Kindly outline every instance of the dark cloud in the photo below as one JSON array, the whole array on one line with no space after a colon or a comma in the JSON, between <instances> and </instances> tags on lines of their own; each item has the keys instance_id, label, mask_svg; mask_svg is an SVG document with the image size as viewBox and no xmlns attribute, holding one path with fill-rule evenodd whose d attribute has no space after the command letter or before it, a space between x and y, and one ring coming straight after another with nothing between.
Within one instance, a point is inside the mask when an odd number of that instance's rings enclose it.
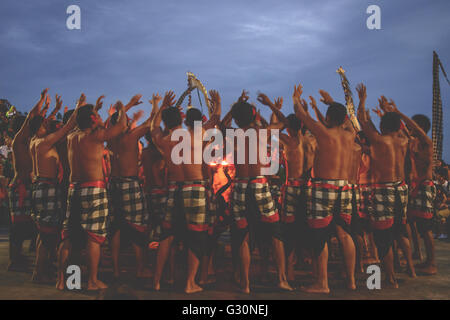
<instances>
[{"instance_id":1,"label":"dark cloud","mask_svg":"<svg viewBox=\"0 0 450 320\"><path fill-rule=\"evenodd\" d=\"M52 92L61 94L66 104L72 105L82 90L92 102L101 94L106 94L105 106L119 99L126 101L135 93L140 92L148 99L152 93L173 89L180 94L186 85L185 71L193 71L210 88L218 89L223 97L225 111L244 88L250 91L255 102L258 90L273 96L283 96L285 103L284 112L290 112L292 102L291 97L293 85L302 82L306 95L317 94L318 89L327 89L337 100L344 100L336 70L341 65L345 67L353 88L361 80L368 85L368 106L375 106L377 97L382 94L393 98L407 114L424 113L431 116L432 89L432 51L437 50L446 68L450 69L450 45L448 14L450 6L449 0L419 1L356 1L245 0L142 1L68 0L24 1L2 0L0 4L1 19L0 24L0 70L2 75L1 96L7 98L22 111L33 105L43 87L50 87ZM66 29L66 8L72 4L80 5L82 12L82 31L70 31ZM372 4L380 5L382 12L382 30L374 31L366 29L366 8ZM441 84L446 124L448 125L449 86L443 80ZM450 151L446 149L445 158L450 161ZM447 125L445 132L446 137L450 137L450 130Z\"/></svg>"}]
</instances>

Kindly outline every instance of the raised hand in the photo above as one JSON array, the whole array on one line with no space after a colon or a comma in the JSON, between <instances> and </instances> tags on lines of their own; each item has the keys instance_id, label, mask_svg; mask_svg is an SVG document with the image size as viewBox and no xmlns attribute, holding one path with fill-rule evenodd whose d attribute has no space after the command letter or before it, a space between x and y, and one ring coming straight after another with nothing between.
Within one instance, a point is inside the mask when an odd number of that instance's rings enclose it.
<instances>
[{"instance_id":1,"label":"raised hand","mask_svg":"<svg viewBox=\"0 0 450 320\"><path fill-rule=\"evenodd\" d=\"M103 104L102 98L103 100L105 97L106 96L102 95L97 99L95 107L95 111L97 111L97 112L102 108Z\"/></svg>"},{"instance_id":2,"label":"raised hand","mask_svg":"<svg viewBox=\"0 0 450 320\"><path fill-rule=\"evenodd\" d=\"M257 99L261 104L268 106L273 106L273 104L269 98L263 93L259 93Z\"/></svg>"},{"instance_id":3,"label":"raised hand","mask_svg":"<svg viewBox=\"0 0 450 320\"><path fill-rule=\"evenodd\" d=\"M300 103L300 98L303 92L302 87L302 86L300 83L298 86L294 86L294 90L293 97L294 103Z\"/></svg>"},{"instance_id":4,"label":"raised hand","mask_svg":"<svg viewBox=\"0 0 450 320\"><path fill-rule=\"evenodd\" d=\"M240 102L247 102L249 98L248 94L250 93L244 89L241 94L241 95L238 100Z\"/></svg>"},{"instance_id":5,"label":"raised hand","mask_svg":"<svg viewBox=\"0 0 450 320\"><path fill-rule=\"evenodd\" d=\"M324 90L319 90L321 97L320 101L325 104L328 105L332 104L334 101L332 97L331 97L329 93Z\"/></svg>"},{"instance_id":6,"label":"raised hand","mask_svg":"<svg viewBox=\"0 0 450 320\"><path fill-rule=\"evenodd\" d=\"M174 92L170 90L171 91L166 92L162 103L161 108L166 108L175 104L175 96Z\"/></svg>"},{"instance_id":7,"label":"raised hand","mask_svg":"<svg viewBox=\"0 0 450 320\"><path fill-rule=\"evenodd\" d=\"M51 101L50 95L46 95L45 103L44 107L41 111L41 116L45 117L46 114L49 108Z\"/></svg>"},{"instance_id":8,"label":"raised hand","mask_svg":"<svg viewBox=\"0 0 450 320\"><path fill-rule=\"evenodd\" d=\"M116 102L114 106L114 107L118 112L122 110L124 107L123 103L119 100L119 101Z\"/></svg>"},{"instance_id":9,"label":"raised hand","mask_svg":"<svg viewBox=\"0 0 450 320\"><path fill-rule=\"evenodd\" d=\"M47 88L46 88L41 92L40 101L41 102L43 103L47 96L47 93L49 89Z\"/></svg>"},{"instance_id":10,"label":"raised hand","mask_svg":"<svg viewBox=\"0 0 450 320\"><path fill-rule=\"evenodd\" d=\"M80 97L77 102L77 108L85 105L86 103L86 97L84 93L81 93Z\"/></svg>"},{"instance_id":11,"label":"raised hand","mask_svg":"<svg viewBox=\"0 0 450 320\"><path fill-rule=\"evenodd\" d=\"M219 91L214 90L210 90L209 92L210 96L210 100L212 104L214 110L217 106L221 105L221 98L218 92Z\"/></svg>"},{"instance_id":12,"label":"raised hand","mask_svg":"<svg viewBox=\"0 0 450 320\"><path fill-rule=\"evenodd\" d=\"M284 98L280 97L276 99L275 98L274 105L278 110L281 110L283 103L283 99Z\"/></svg>"},{"instance_id":13,"label":"raised hand","mask_svg":"<svg viewBox=\"0 0 450 320\"><path fill-rule=\"evenodd\" d=\"M62 105L62 101L61 96L58 96L57 94L55 95L56 105L55 107L56 113L61 109Z\"/></svg>"},{"instance_id":14,"label":"raised hand","mask_svg":"<svg viewBox=\"0 0 450 320\"><path fill-rule=\"evenodd\" d=\"M136 94L131 98L126 107L126 111L127 111L131 108L138 105L143 103L143 102L139 100L142 98L142 94Z\"/></svg>"},{"instance_id":15,"label":"raised hand","mask_svg":"<svg viewBox=\"0 0 450 320\"><path fill-rule=\"evenodd\" d=\"M68 106L65 106L64 109L64 114L66 114L67 113L69 109L68 110Z\"/></svg>"},{"instance_id":16,"label":"raised hand","mask_svg":"<svg viewBox=\"0 0 450 320\"><path fill-rule=\"evenodd\" d=\"M384 112L380 109L377 107L371 110L381 118L384 114Z\"/></svg>"},{"instance_id":17,"label":"raised hand","mask_svg":"<svg viewBox=\"0 0 450 320\"><path fill-rule=\"evenodd\" d=\"M309 96L310 102L310 104L313 109L317 109L317 103L313 96Z\"/></svg>"},{"instance_id":18,"label":"raised hand","mask_svg":"<svg viewBox=\"0 0 450 320\"><path fill-rule=\"evenodd\" d=\"M149 99L149 103L153 106L153 108L157 107L162 98L157 92L156 96L155 94L152 95L152 99L150 101Z\"/></svg>"},{"instance_id":19,"label":"raised hand","mask_svg":"<svg viewBox=\"0 0 450 320\"><path fill-rule=\"evenodd\" d=\"M298 100L300 101L300 104L303 108L305 112L308 112L308 104L306 100L302 99ZM317 106L316 107L317 109Z\"/></svg>"},{"instance_id":20,"label":"raised hand","mask_svg":"<svg viewBox=\"0 0 450 320\"><path fill-rule=\"evenodd\" d=\"M357 85L356 90L357 90L360 102L360 105L365 103L367 97L366 86L362 83L361 83Z\"/></svg>"},{"instance_id":21,"label":"raised hand","mask_svg":"<svg viewBox=\"0 0 450 320\"><path fill-rule=\"evenodd\" d=\"M394 112L399 113L399 111L394 101L392 100L394 99L389 99L389 102L388 103L393 113Z\"/></svg>"}]
</instances>

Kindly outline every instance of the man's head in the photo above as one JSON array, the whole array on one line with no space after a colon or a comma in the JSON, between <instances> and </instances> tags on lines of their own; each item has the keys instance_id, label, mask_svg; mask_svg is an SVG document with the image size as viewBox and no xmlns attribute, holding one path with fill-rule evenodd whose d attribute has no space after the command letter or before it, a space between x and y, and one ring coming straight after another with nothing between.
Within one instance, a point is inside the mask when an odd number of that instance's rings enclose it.
<instances>
[{"instance_id":1,"label":"man's head","mask_svg":"<svg viewBox=\"0 0 450 320\"><path fill-rule=\"evenodd\" d=\"M23 124L26 118L25 116L21 115L16 115L12 121L11 126L14 135L19 131Z\"/></svg>"},{"instance_id":2,"label":"man's head","mask_svg":"<svg viewBox=\"0 0 450 320\"><path fill-rule=\"evenodd\" d=\"M91 104L86 104L78 109L77 115L76 119L77 125L81 130L89 129L90 128L95 129L99 124L99 118L98 114L94 111L94 106Z\"/></svg>"},{"instance_id":3,"label":"man's head","mask_svg":"<svg viewBox=\"0 0 450 320\"><path fill-rule=\"evenodd\" d=\"M178 108L176 107L167 107L169 108L163 110L162 113L162 119L166 128L170 129L169 130L181 125L182 121L181 114Z\"/></svg>"},{"instance_id":4,"label":"man's head","mask_svg":"<svg viewBox=\"0 0 450 320\"><path fill-rule=\"evenodd\" d=\"M428 133L431 127L431 123L429 118L426 116L422 114L417 114L412 117L412 118L422 129L425 133Z\"/></svg>"},{"instance_id":5,"label":"man's head","mask_svg":"<svg viewBox=\"0 0 450 320\"><path fill-rule=\"evenodd\" d=\"M339 126L343 124L347 115L347 110L345 106L339 103L335 102L334 102L329 105L326 115L326 120L329 126L331 127L335 127Z\"/></svg>"},{"instance_id":6,"label":"man's head","mask_svg":"<svg viewBox=\"0 0 450 320\"><path fill-rule=\"evenodd\" d=\"M196 108L191 108L187 110L186 116L185 123L188 127L192 129L194 126L194 122L197 121L202 121L202 114L200 110Z\"/></svg>"},{"instance_id":7,"label":"man's head","mask_svg":"<svg viewBox=\"0 0 450 320\"><path fill-rule=\"evenodd\" d=\"M288 125L287 130L290 136L291 135L297 135L298 131L300 131L302 128L302 124L301 120L297 118L295 114L289 114L286 118L288 122Z\"/></svg>"},{"instance_id":8,"label":"man's head","mask_svg":"<svg viewBox=\"0 0 450 320\"><path fill-rule=\"evenodd\" d=\"M65 114L64 112L63 121L64 126L68 121L71 116L75 110L74 109L70 109L72 110L68 110Z\"/></svg>"},{"instance_id":9,"label":"man's head","mask_svg":"<svg viewBox=\"0 0 450 320\"><path fill-rule=\"evenodd\" d=\"M255 110L253 106L247 102L241 101L239 101L232 106L232 116L236 123L240 128L244 128L249 126L255 119L256 114Z\"/></svg>"},{"instance_id":10,"label":"man's head","mask_svg":"<svg viewBox=\"0 0 450 320\"><path fill-rule=\"evenodd\" d=\"M44 124L44 117L43 117L39 115L37 116L35 116L31 119L29 124L31 136L36 136L34 135L41 136L42 136L46 134L46 128Z\"/></svg>"},{"instance_id":11,"label":"man's head","mask_svg":"<svg viewBox=\"0 0 450 320\"><path fill-rule=\"evenodd\" d=\"M401 129L401 120L400 115L394 112L386 112L381 118L380 125L380 129L382 134L387 134L391 133L396 132Z\"/></svg>"}]
</instances>

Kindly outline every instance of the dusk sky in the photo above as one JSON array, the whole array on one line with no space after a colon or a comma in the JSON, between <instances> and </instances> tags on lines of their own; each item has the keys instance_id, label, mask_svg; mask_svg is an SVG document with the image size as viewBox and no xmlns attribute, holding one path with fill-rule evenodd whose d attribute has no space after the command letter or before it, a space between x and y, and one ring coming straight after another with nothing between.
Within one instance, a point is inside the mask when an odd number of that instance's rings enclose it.
<instances>
[{"instance_id":1,"label":"dusk sky","mask_svg":"<svg viewBox=\"0 0 450 320\"><path fill-rule=\"evenodd\" d=\"M344 96L336 70L341 64L346 71L357 102L355 86L361 81L367 85L369 107L374 107L381 93L394 99L399 107L408 115L423 113L431 117L432 97L432 51L437 51L446 70L450 74L450 0L377 1L353 0L338 1L266 0L255 1L179 0L116 1L94 0L0 0L0 41L0 98L6 98L21 111L27 111L36 103L43 88L49 87L53 102L55 92L63 96L64 104L72 108L81 92L85 92L89 102L93 103L100 94L106 95L103 116L110 104L120 99L125 103L136 93L143 93L145 103L136 108L147 111L151 108L147 101L153 93L173 89L178 97L186 88L186 71L194 72L208 89L216 89L221 93L224 113L244 88L250 91L251 101L256 102L256 95L260 90L272 98L284 96L283 113L292 113L292 91L295 84L303 83L305 97L312 94L318 99L318 89L326 89L338 101L344 102ZM444 112L444 160L450 161L448 142L450 138L449 116L450 87L441 75L441 90ZM66 29L67 7L73 3L81 7L81 30ZM381 30L370 30L366 27L367 7L374 4L381 7ZM258 106L268 118L269 113L264 106ZM197 96L193 95L193 104L198 104Z\"/></svg>"}]
</instances>

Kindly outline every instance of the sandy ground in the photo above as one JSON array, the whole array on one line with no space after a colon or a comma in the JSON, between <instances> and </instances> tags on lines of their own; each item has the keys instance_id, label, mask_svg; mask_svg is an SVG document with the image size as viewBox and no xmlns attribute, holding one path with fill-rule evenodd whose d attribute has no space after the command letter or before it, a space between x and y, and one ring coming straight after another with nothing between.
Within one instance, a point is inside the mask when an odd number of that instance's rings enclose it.
<instances>
[{"instance_id":1,"label":"sandy ground","mask_svg":"<svg viewBox=\"0 0 450 320\"><path fill-rule=\"evenodd\" d=\"M24 272L7 272L8 254L8 236L6 228L1 228L0 233L0 299L31 300L61 300L127 298L161 300L181 300L186 299L199 300L236 300L254 299L258 300L271 299L291 300L312 299L347 299L351 300L372 299L450 299L450 242L436 240L438 269L439 273L434 276L420 276L416 279L411 279L404 273L398 273L399 289L383 289L383 282L381 290L368 290L366 286L367 274L357 275L357 290L353 293L345 289L344 282L340 275L341 265L340 261L336 259L330 260L329 273L331 294L327 295L303 293L297 290L293 292L280 292L275 287L275 269L271 266L268 283L259 281L257 275L252 278L252 293L248 295L239 293L231 278L231 265L229 253L224 247L219 251L217 261L216 283L205 286L203 292L190 295L184 295L182 279L176 283L173 288L163 284L161 292L153 292L150 287L151 280L137 280L134 276L134 257L130 248L124 248L121 258L123 270L119 281L112 281L112 269L109 251L105 248L100 269L100 278L110 286L108 290L98 293L91 293L83 290L58 292L53 285L40 285L34 284L30 281L34 254L28 252L29 240L24 243L24 251L31 266ZM290 284L297 288L301 285L311 283L311 277L307 270L295 270L295 281ZM183 258L179 257L176 265L179 272L179 279L183 277L182 266ZM252 269L253 274L257 274L259 262L257 257L253 260ZM87 277L83 273L82 280ZM83 281L83 288L87 285Z\"/></svg>"}]
</instances>

